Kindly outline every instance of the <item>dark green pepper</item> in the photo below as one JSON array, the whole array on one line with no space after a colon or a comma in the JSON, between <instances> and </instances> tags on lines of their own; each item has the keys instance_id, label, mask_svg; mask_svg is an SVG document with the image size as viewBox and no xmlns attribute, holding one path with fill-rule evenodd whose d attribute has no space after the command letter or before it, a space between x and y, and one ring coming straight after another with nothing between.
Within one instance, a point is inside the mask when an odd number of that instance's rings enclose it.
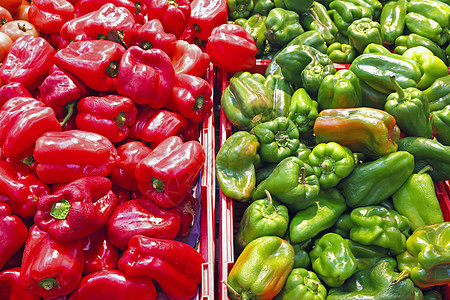
<instances>
[{"instance_id":1,"label":"dark green pepper","mask_svg":"<svg viewBox=\"0 0 450 300\"><path fill-rule=\"evenodd\" d=\"M429 107L431 111L439 110L450 104L450 75L446 75L446 76L439 78L433 82L433 84L424 91L425 95L426 95L429 102Z\"/></svg>"},{"instance_id":2,"label":"dark green pepper","mask_svg":"<svg viewBox=\"0 0 450 300\"><path fill-rule=\"evenodd\" d=\"M290 156L294 155L300 144L298 130L295 124L286 117L279 117L274 120L259 124L252 129L251 133L256 136L260 144L259 153L262 160L271 163L277 163Z\"/></svg>"},{"instance_id":3,"label":"dark green pepper","mask_svg":"<svg viewBox=\"0 0 450 300\"><path fill-rule=\"evenodd\" d=\"M265 24L266 16L258 14L254 14L248 18L248 20L243 19L239 19L234 22L243 27L253 38L255 42L257 49L257 55L262 55L265 49L266 43L266 38L264 34L265 28L266 30Z\"/></svg>"},{"instance_id":4,"label":"dark green pepper","mask_svg":"<svg viewBox=\"0 0 450 300\"><path fill-rule=\"evenodd\" d=\"M316 274L303 268L294 268L289 275L283 288L279 294L273 300L326 300L327 291L320 281Z\"/></svg>"},{"instance_id":5,"label":"dark green pepper","mask_svg":"<svg viewBox=\"0 0 450 300\"><path fill-rule=\"evenodd\" d=\"M337 234L333 233L327 233L319 239L315 241L315 245L313 249L310 253L310 256L312 264L312 268L319 278L325 282L328 286L335 287L343 285L346 279L353 275L357 270L357 264L356 259L350 249L347 241Z\"/></svg>"},{"instance_id":6,"label":"dark green pepper","mask_svg":"<svg viewBox=\"0 0 450 300\"><path fill-rule=\"evenodd\" d=\"M334 224L340 216L347 208L344 197L335 189L330 189L326 190L321 190L314 204L307 208L296 213L289 225L290 243L300 243L308 240L316 236L321 232L333 226Z\"/></svg>"},{"instance_id":7,"label":"dark green pepper","mask_svg":"<svg viewBox=\"0 0 450 300\"><path fill-rule=\"evenodd\" d=\"M367 45L363 52L363 54L375 54L390 53L390 52L387 48L382 45L373 43L371 43Z\"/></svg>"},{"instance_id":8,"label":"dark green pepper","mask_svg":"<svg viewBox=\"0 0 450 300\"><path fill-rule=\"evenodd\" d=\"M384 108L387 96L386 94L374 89L366 83L360 79L359 83L360 83L362 99L362 106L384 110Z\"/></svg>"},{"instance_id":9,"label":"dark green pepper","mask_svg":"<svg viewBox=\"0 0 450 300\"><path fill-rule=\"evenodd\" d=\"M343 63L348 64L352 62L356 56L356 49L348 44L342 44L338 42L335 42L330 45L327 49L327 54L333 62L334 63Z\"/></svg>"},{"instance_id":10,"label":"dark green pepper","mask_svg":"<svg viewBox=\"0 0 450 300\"><path fill-rule=\"evenodd\" d=\"M249 130L258 124L268 121L272 119L273 99L272 90L268 89L264 84L265 79L263 75L257 73L253 74L246 72L242 72L240 73L236 73L230 80L230 84L224 91L221 98L222 109L229 121L238 128L244 130Z\"/></svg>"},{"instance_id":11,"label":"dark green pepper","mask_svg":"<svg viewBox=\"0 0 450 300\"><path fill-rule=\"evenodd\" d=\"M305 144L301 143L295 154L295 156L306 163L310 164L309 163L309 156L311 152L311 149L306 146Z\"/></svg>"},{"instance_id":12,"label":"dark green pepper","mask_svg":"<svg viewBox=\"0 0 450 300\"><path fill-rule=\"evenodd\" d=\"M433 179L436 182L448 180L450 179L450 147L444 145L435 140L418 137L406 137L399 140L398 145L398 150L407 151L414 156L414 172L417 172L429 164L433 169L427 172Z\"/></svg>"},{"instance_id":13,"label":"dark green pepper","mask_svg":"<svg viewBox=\"0 0 450 300\"><path fill-rule=\"evenodd\" d=\"M283 76L279 75L268 75L264 83L266 87L273 91L273 118L280 117L288 117L289 113L289 109L291 102L291 98L293 93L293 89L287 80Z\"/></svg>"},{"instance_id":14,"label":"dark green pepper","mask_svg":"<svg viewBox=\"0 0 450 300\"><path fill-rule=\"evenodd\" d=\"M442 300L442 296L438 291L434 290L427 290L429 291L425 291L423 296L424 296L423 300Z\"/></svg>"},{"instance_id":15,"label":"dark green pepper","mask_svg":"<svg viewBox=\"0 0 450 300\"><path fill-rule=\"evenodd\" d=\"M290 10L295 12L299 14L299 15L307 11L311 6L313 2L313 0L275 0L275 6Z\"/></svg>"},{"instance_id":16,"label":"dark green pepper","mask_svg":"<svg viewBox=\"0 0 450 300\"><path fill-rule=\"evenodd\" d=\"M380 206L369 206L365 207L360 207L353 210L350 215L353 225L350 231L350 239L364 245L373 245L388 249L395 255L400 253L405 250L406 239L409 234L410 227L408 219L394 210L390 210Z\"/></svg>"},{"instance_id":17,"label":"dark green pepper","mask_svg":"<svg viewBox=\"0 0 450 300\"><path fill-rule=\"evenodd\" d=\"M313 205L320 191L319 182L311 166L307 164L295 157L288 157L279 163L270 176L258 185L253 195L253 200L262 199L265 195L264 190L268 190L274 198L288 206L288 208L295 212Z\"/></svg>"},{"instance_id":18,"label":"dark green pepper","mask_svg":"<svg viewBox=\"0 0 450 300\"><path fill-rule=\"evenodd\" d=\"M445 145L450 146L450 105L447 105L441 110L431 112L431 122L433 130L433 136L440 142Z\"/></svg>"},{"instance_id":19,"label":"dark green pepper","mask_svg":"<svg viewBox=\"0 0 450 300\"><path fill-rule=\"evenodd\" d=\"M305 89L301 88L295 91L291 99L291 104L289 108L289 113L288 118L297 126L300 135L304 136L312 131L313 126L316 119L318 115L318 111L317 109L318 105L317 101L312 100L308 94Z\"/></svg>"},{"instance_id":20,"label":"dark green pepper","mask_svg":"<svg viewBox=\"0 0 450 300\"><path fill-rule=\"evenodd\" d=\"M349 238L350 231L353 225L353 223L351 220L350 216L350 212L348 212L340 216L333 226L330 231L336 233L345 238Z\"/></svg>"},{"instance_id":21,"label":"dark green pepper","mask_svg":"<svg viewBox=\"0 0 450 300\"><path fill-rule=\"evenodd\" d=\"M293 243L290 241L290 237L289 228L283 238L289 242L293 247L295 252L294 264L293 268L309 268L311 263L310 260L309 255L306 249L309 245L311 243L311 239L305 241L300 243Z\"/></svg>"},{"instance_id":22,"label":"dark green pepper","mask_svg":"<svg viewBox=\"0 0 450 300\"><path fill-rule=\"evenodd\" d=\"M356 242L352 240L348 240L349 246L356 259L358 267L358 271L365 270L373 267L381 258L389 256L389 251L386 249L378 246L368 245L364 245Z\"/></svg>"},{"instance_id":23,"label":"dark green pepper","mask_svg":"<svg viewBox=\"0 0 450 300\"><path fill-rule=\"evenodd\" d=\"M399 36L395 41L395 47L394 52L397 54L402 54L408 49L418 46L422 46L428 49L434 53L438 57L448 66L447 56L445 52L441 47L431 40L425 37L412 33L413 34Z\"/></svg>"},{"instance_id":24,"label":"dark green pepper","mask_svg":"<svg viewBox=\"0 0 450 300\"><path fill-rule=\"evenodd\" d=\"M265 23L266 29L264 34L271 47L280 48L286 45L294 38L304 32L304 30L300 23L298 14L292 11L286 10L282 8L273 8L269 13L266 19Z\"/></svg>"},{"instance_id":25,"label":"dark green pepper","mask_svg":"<svg viewBox=\"0 0 450 300\"><path fill-rule=\"evenodd\" d=\"M350 43L358 52L362 53L368 44L372 43L379 44L383 43L381 32L381 27L379 23L369 18L362 18L354 21L348 28L348 35Z\"/></svg>"},{"instance_id":26,"label":"dark green pepper","mask_svg":"<svg viewBox=\"0 0 450 300\"><path fill-rule=\"evenodd\" d=\"M336 41L336 37L338 33L338 29L332 20L325 6L318 2L314 1L311 6L306 12L302 14L300 19L302 26L308 30L315 30L319 32L323 37L323 38L328 45Z\"/></svg>"},{"instance_id":27,"label":"dark green pepper","mask_svg":"<svg viewBox=\"0 0 450 300\"><path fill-rule=\"evenodd\" d=\"M364 270L358 272L347 280L344 285L338 288L329 289L329 293L327 300L385 300L415 300L415 290L413 282L409 279L406 279L407 275L406 273L397 273L395 270L397 264L394 258L382 258L371 268Z\"/></svg>"},{"instance_id":28,"label":"dark green pepper","mask_svg":"<svg viewBox=\"0 0 450 300\"><path fill-rule=\"evenodd\" d=\"M405 20L407 12L407 0L391 0L383 6L379 22L381 27L382 38L383 42L389 45L394 44L396 39L403 33L405 24Z\"/></svg>"},{"instance_id":29,"label":"dark green pepper","mask_svg":"<svg viewBox=\"0 0 450 300\"><path fill-rule=\"evenodd\" d=\"M347 69L343 69L336 72L336 74L326 76L323 80L318 91L317 100L320 110L332 108L349 108L360 107L362 104L362 98L359 80L353 72Z\"/></svg>"},{"instance_id":30,"label":"dark green pepper","mask_svg":"<svg viewBox=\"0 0 450 300\"><path fill-rule=\"evenodd\" d=\"M273 0L255 0L254 2L254 6L251 15L259 14L263 16L267 16L272 9L275 8L275 4Z\"/></svg>"},{"instance_id":31,"label":"dark green pepper","mask_svg":"<svg viewBox=\"0 0 450 300\"><path fill-rule=\"evenodd\" d=\"M392 198L395 209L397 211L408 218L410 226L413 231L424 226L444 222L443 216L436 193L433 181L430 175L425 173L432 167L426 166L416 174L412 174L402 186L393 194Z\"/></svg>"},{"instance_id":32,"label":"dark green pepper","mask_svg":"<svg viewBox=\"0 0 450 300\"><path fill-rule=\"evenodd\" d=\"M267 235L268 236L276 236L283 237L289 225L289 215L286 206L278 204L275 200L274 202L269 192L267 192L267 198L254 201L246 209L241 219L238 231L235 238L236 244L239 250L243 249L253 240L259 237Z\"/></svg>"},{"instance_id":33,"label":"dark green pepper","mask_svg":"<svg viewBox=\"0 0 450 300\"><path fill-rule=\"evenodd\" d=\"M273 171L277 165L276 163L271 163L273 164L265 164L256 170L256 184L258 184L267 178Z\"/></svg>"},{"instance_id":34,"label":"dark green pepper","mask_svg":"<svg viewBox=\"0 0 450 300\"><path fill-rule=\"evenodd\" d=\"M355 21L362 18L372 18L372 10L371 10L365 6L358 5L348 1L344 0L335 0L330 3L331 14L330 14L333 18L334 22L339 30L339 32L346 36L348 35L348 27Z\"/></svg>"},{"instance_id":35,"label":"dark green pepper","mask_svg":"<svg viewBox=\"0 0 450 300\"><path fill-rule=\"evenodd\" d=\"M238 200L245 201L251 197L256 185L256 179L254 162L256 158L259 145L256 137L245 131L241 131L235 133L227 139L220 149L216 157L216 161L215 165L217 178L220 187L223 193L228 197Z\"/></svg>"},{"instance_id":36,"label":"dark green pepper","mask_svg":"<svg viewBox=\"0 0 450 300\"><path fill-rule=\"evenodd\" d=\"M428 100L423 92L416 88L411 87L403 90L396 81L394 75L391 75L392 84L395 86L396 92L389 95L385 105L385 110L395 118L398 126L407 136L419 136L429 138L432 136L432 129L430 119L430 113Z\"/></svg>"},{"instance_id":37,"label":"dark green pepper","mask_svg":"<svg viewBox=\"0 0 450 300\"><path fill-rule=\"evenodd\" d=\"M352 173L341 181L337 186L341 189L344 196L349 207L358 207L372 205L377 205L391 196L399 189L412 173L414 168L414 157L409 153L405 151L397 151L382 157L372 162L369 162L356 166Z\"/></svg>"},{"instance_id":38,"label":"dark green pepper","mask_svg":"<svg viewBox=\"0 0 450 300\"><path fill-rule=\"evenodd\" d=\"M227 12L230 19L233 20L240 18L246 18L250 16L254 6L254 4L253 0L227 0Z\"/></svg>"}]
</instances>

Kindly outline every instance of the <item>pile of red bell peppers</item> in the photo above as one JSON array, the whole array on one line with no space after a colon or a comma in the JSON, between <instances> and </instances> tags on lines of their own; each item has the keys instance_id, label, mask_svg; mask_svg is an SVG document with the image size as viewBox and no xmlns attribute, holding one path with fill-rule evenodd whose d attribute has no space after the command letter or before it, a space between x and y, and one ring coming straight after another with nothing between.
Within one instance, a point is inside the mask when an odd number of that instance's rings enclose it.
<instances>
[{"instance_id":1,"label":"pile of red bell peppers","mask_svg":"<svg viewBox=\"0 0 450 300\"><path fill-rule=\"evenodd\" d=\"M196 204L193 190L205 161L205 150L198 141L200 123L212 110L212 86L203 78L211 62L221 61L233 71L254 66L256 49L253 39L239 26L227 26L226 0L140 0L36 0L32 1L1 1L0 14L0 175L0 299L155 299L160 292L170 299L190 299L196 295L202 279L202 257L193 247L178 240L189 235L194 218L193 209ZM247 51L231 58L231 47L243 47L242 40L247 41ZM233 44L224 36L235 35Z\"/></svg>"}]
</instances>

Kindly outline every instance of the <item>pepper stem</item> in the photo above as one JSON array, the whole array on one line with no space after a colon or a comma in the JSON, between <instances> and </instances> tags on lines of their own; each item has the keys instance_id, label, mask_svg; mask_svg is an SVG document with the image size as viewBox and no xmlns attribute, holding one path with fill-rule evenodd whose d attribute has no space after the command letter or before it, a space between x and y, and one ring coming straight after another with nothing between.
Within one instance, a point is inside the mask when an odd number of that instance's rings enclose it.
<instances>
[{"instance_id":1,"label":"pepper stem","mask_svg":"<svg viewBox=\"0 0 450 300\"><path fill-rule=\"evenodd\" d=\"M305 167L301 167L301 174L299 179L299 183L302 183L300 184L305 185L306 183L305 179L306 175L306 171Z\"/></svg>"},{"instance_id":2,"label":"pepper stem","mask_svg":"<svg viewBox=\"0 0 450 300\"><path fill-rule=\"evenodd\" d=\"M72 116L75 110L75 106L79 103L78 102L77 100L70 102L65 105L64 107L64 111L68 112L67 113L62 122L60 122L61 127L64 127L69 120Z\"/></svg>"},{"instance_id":3,"label":"pepper stem","mask_svg":"<svg viewBox=\"0 0 450 300\"><path fill-rule=\"evenodd\" d=\"M421 169L417 174L423 174L429 171L433 171L433 167L431 165L427 165Z\"/></svg>"},{"instance_id":4,"label":"pepper stem","mask_svg":"<svg viewBox=\"0 0 450 300\"><path fill-rule=\"evenodd\" d=\"M391 81L397 94L399 95L399 100L400 102L404 101L406 97L404 91L400 86L396 80L395 77L395 75L391 75L390 78Z\"/></svg>"},{"instance_id":5,"label":"pepper stem","mask_svg":"<svg viewBox=\"0 0 450 300\"><path fill-rule=\"evenodd\" d=\"M274 213L274 209L273 200L271 196L269 191L266 189L264 190L267 196L268 202L265 208L264 207L264 212L269 215L273 214Z\"/></svg>"},{"instance_id":6,"label":"pepper stem","mask_svg":"<svg viewBox=\"0 0 450 300\"><path fill-rule=\"evenodd\" d=\"M67 200L63 199L59 201L55 203L54 203L51 209L50 215L56 219L63 220L61 219L66 219L67 215L69 214L70 208L70 204Z\"/></svg>"},{"instance_id":7,"label":"pepper stem","mask_svg":"<svg viewBox=\"0 0 450 300\"><path fill-rule=\"evenodd\" d=\"M234 295L236 296L240 299L241 299L241 295L230 285L225 281L222 281L222 283L226 285L229 291L230 292Z\"/></svg>"},{"instance_id":8,"label":"pepper stem","mask_svg":"<svg viewBox=\"0 0 450 300\"><path fill-rule=\"evenodd\" d=\"M21 162L29 166L31 166L35 160L33 156L31 155L21 160Z\"/></svg>"},{"instance_id":9,"label":"pepper stem","mask_svg":"<svg viewBox=\"0 0 450 300\"><path fill-rule=\"evenodd\" d=\"M172 6L178 7L178 3L174 0L170 0L168 1L169 5L174 5Z\"/></svg>"},{"instance_id":10,"label":"pepper stem","mask_svg":"<svg viewBox=\"0 0 450 300\"><path fill-rule=\"evenodd\" d=\"M47 278L38 282L39 286L47 291L52 290L54 288L59 286L58 282L53 278Z\"/></svg>"},{"instance_id":11,"label":"pepper stem","mask_svg":"<svg viewBox=\"0 0 450 300\"><path fill-rule=\"evenodd\" d=\"M391 286L396 284L400 282L402 280L408 277L409 275L409 271L407 270L403 270L397 278L391 282Z\"/></svg>"},{"instance_id":12,"label":"pepper stem","mask_svg":"<svg viewBox=\"0 0 450 300\"><path fill-rule=\"evenodd\" d=\"M193 109L196 111L200 111L203 107L205 100L202 96L198 96L200 97L195 98L195 101Z\"/></svg>"},{"instance_id":13,"label":"pepper stem","mask_svg":"<svg viewBox=\"0 0 450 300\"><path fill-rule=\"evenodd\" d=\"M135 10L136 8L135 13L137 16L141 11L142 6L139 1L138 1L134 3L135 5Z\"/></svg>"},{"instance_id":14,"label":"pepper stem","mask_svg":"<svg viewBox=\"0 0 450 300\"><path fill-rule=\"evenodd\" d=\"M148 50L152 48L152 44L148 41L142 41L140 45L140 49L141 48L144 50Z\"/></svg>"},{"instance_id":15,"label":"pepper stem","mask_svg":"<svg viewBox=\"0 0 450 300\"><path fill-rule=\"evenodd\" d=\"M7 23L8 22L6 18L4 17L3 16L0 20L0 25L3 25Z\"/></svg>"},{"instance_id":16,"label":"pepper stem","mask_svg":"<svg viewBox=\"0 0 450 300\"><path fill-rule=\"evenodd\" d=\"M157 179L154 177L152 177L151 182L151 183L153 187L158 192L164 192L164 181Z\"/></svg>"},{"instance_id":17,"label":"pepper stem","mask_svg":"<svg viewBox=\"0 0 450 300\"><path fill-rule=\"evenodd\" d=\"M115 120L116 120L117 127L120 128L125 125L126 119L126 113L124 112L120 112L118 116Z\"/></svg>"},{"instance_id":18,"label":"pepper stem","mask_svg":"<svg viewBox=\"0 0 450 300\"><path fill-rule=\"evenodd\" d=\"M119 72L119 62L115 61L111 61L111 63L107 66L105 70L108 75L113 78L117 76Z\"/></svg>"}]
</instances>

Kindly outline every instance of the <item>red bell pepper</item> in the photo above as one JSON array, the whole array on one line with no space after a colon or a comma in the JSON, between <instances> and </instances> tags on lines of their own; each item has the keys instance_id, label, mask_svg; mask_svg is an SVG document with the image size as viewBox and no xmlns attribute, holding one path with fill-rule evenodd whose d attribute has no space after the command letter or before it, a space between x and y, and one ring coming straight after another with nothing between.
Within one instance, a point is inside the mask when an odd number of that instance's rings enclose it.
<instances>
[{"instance_id":1,"label":"red bell pepper","mask_svg":"<svg viewBox=\"0 0 450 300\"><path fill-rule=\"evenodd\" d=\"M39 87L42 101L54 110L57 115L61 115L64 106L71 102L87 96L88 92L87 86L79 79L65 70L53 65L49 72L49 74L44 81Z\"/></svg>"},{"instance_id":2,"label":"red bell pepper","mask_svg":"<svg viewBox=\"0 0 450 300\"><path fill-rule=\"evenodd\" d=\"M124 188L131 191L138 191L136 176L135 178L135 169L137 164L149 154L153 151L143 143L139 141L133 141L122 145L117 148L118 155L116 167L112 172L111 177L112 182L115 183Z\"/></svg>"},{"instance_id":3,"label":"red bell pepper","mask_svg":"<svg viewBox=\"0 0 450 300\"><path fill-rule=\"evenodd\" d=\"M153 108L161 108L166 104L170 96L173 86L175 78L175 72L169 57L165 52L159 49L153 49L145 50L136 46L132 46L124 54L120 62L120 70L116 80L116 89L119 94L130 98L135 102L139 104L147 104Z\"/></svg>"},{"instance_id":4,"label":"red bell pepper","mask_svg":"<svg viewBox=\"0 0 450 300\"><path fill-rule=\"evenodd\" d=\"M117 269L117 265L119 257L118 249L112 245L109 240L105 229L101 228L95 232L84 239L83 238L84 246L84 260L83 275L85 275L104 270L111 269Z\"/></svg>"},{"instance_id":5,"label":"red bell pepper","mask_svg":"<svg viewBox=\"0 0 450 300\"><path fill-rule=\"evenodd\" d=\"M242 26L235 24L224 24L214 29L211 35L208 39L206 50L210 57L212 63L222 68L228 72L233 73L251 68L255 66L257 49L253 38Z\"/></svg>"},{"instance_id":6,"label":"red bell pepper","mask_svg":"<svg viewBox=\"0 0 450 300\"><path fill-rule=\"evenodd\" d=\"M177 238L182 238L188 236L193 226L195 214L194 208L195 206L195 199L191 193L187 193L186 197L174 208L180 213L181 221L180 228L177 234Z\"/></svg>"},{"instance_id":7,"label":"red bell pepper","mask_svg":"<svg viewBox=\"0 0 450 300\"><path fill-rule=\"evenodd\" d=\"M117 31L121 31L123 42L128 46L134 35L135 20L131 12L127 9L123 7L118 7L111 3L105 3L100 9L96 10L92 16L87 20L84 26L84 30L87 36L94 39L106 38L110 30Z\"/></svg>"},{"instance_id":8,"label":"red bell pepper","mask_svg":"<svg viewBox=\"0 0 450 300\"><path fill-rule=\"evenodd\" d=\"M55 115L54 111L50 108L46 107L44 103L33 98L21 97L15 97L4 104L0 111L0 142L1 156L10 158L15 157L22 159L30 155L35 142L44 132L51 131L60 131L61 127Z\"/></svg>"},{"instance_id":9,"label":"red bell pepper","mask_svg":"<svg viewBox=\"0 0 450 300\"><path fill-rule=\"evenodd\" d=\"M179 113L190 120L197 123L203 120L204 116L209 113L210 113L213 106L212 98L212 88L208 82L200 77L184 74L177 74L175 77L175 84L172 92L172 96L166 105L168 109Z\"/></svg>"},{"instance_id":10,"label":"red bell pepper","mask_svg":"<svg viewBox=\"0 0 450 300\"><path fill-rule=\"evenodd\" d=\"M5 270L0 273L0 299L5 300L40 300L41 298L40 296L24 289L20 286L19 281L20 271L20 267L16 267L16 268Z\"/></svg>"},{"instance_id":11,"label":"red bell pepper","mask_svg":"<svg viewBox=\"0 0 450 300\"><path fill-rule=\"evenodd\" d=\"M160 20L154 19L147 22L141 26L137 26L136 33L133 40L131 44L140 47L145 50L149 49L154 48L160 49L169 55L173 52L175 48L175 44L177 39L175 35L171 33L166 33L162 24Z\"/></svg>"},{"instance_id":12,"label":"red bell pepper","mask_svg":"<svg viewBox=\"0 0 450 300\"><path fill-rule=\"evenodd\" d=\"M119 269L124 271L131 276L148 276L153 278L159 285L166 296L171 299L186 300L191 299L197 292L198 286L201 282L202 278L202 265L205 261L200 254L192 247L184 243L173 240L166 240L137 235L130 239L127 249L119 261Z\"/></svg>"},{"instance_id":13,"label":"red bell pepper","mask_svg":"<svg viewBox=\"0 0 450 300\"><path fill-rule=\"evenodd\" d=\"M153 282L151 278L145 276L139 277L133 277L128 275L124 272L117 270L104 270L85 276L81 281L78 287L71 295L69 299L72 300L100 299L117 300L131 299L136 300L151 300L156 299L157 293Z\"/></svg>"},{"instance_id":14,"label":"red bell pepper","mask_svg":"<svg viewBox=\"0 0 450 300\"><path fill-rule=\"evenodd\" d=\"M173 33L179 39L188 23L191 13L191 5L189 0L179 0L175 1L159 0L153 0L147 1L148 9L147 16L149 20L154 19L159 19L162 23L166 31L166 32Z\"/></svg>"},{"instance_id":15,"label":"red bell pepper","mask_svg":"<svg viewBox=\"0 0 450 300\"><path fill-rule=\"evenodd\" d=\"M184 30L182 34L179 39L187 42L191 44L193 44L195 41L196 37L196 33L194 28L192 25L188 25Z\"/></svg>"},{"instance_id":16,"label":"red bell pepper","mask_svg":"<svg viewBox=\"0 0 450 300\"><path fill-rule=\"evenodd\" d=\"M117 200L117 206L131 199L131 192L128 190L120 186L113 181L112 180L112 185L111 189L116 196Z\"/></svg>"},{"instance_id":17,"label":"red bell pepper","mask_svg":"<svg viewBox=\"0 0 450 300\"><path fill-rule=\"evenodd\" d=\"M184 142L190 141L193 140L198 140L199 138L200 133L199 126L201 124L188 120L188 124L187 128L179 133L179 135L183 141Z\"/></svg>"},{"instance_id":18,"label":"red bell pepper","mask_svg":"<svg viewBox=\"0 0 450 300\"><path fill-rule=\"evenodd\" d=\"M68 21L74 18L74 9L73 5L69 2L65 0L33 0L30 7L28 11L28 16L29 20L40 32L47 33L59 32L62 26Z\"/></svg>"},{"instance_id":19,"label":"red bell pepper","mask_svg":"<svg viewBox=\"0 0 450 300\"><path fill-rule=\"evenodd\" d=\"M66 70L73 74L85 83L89 87L97 91L109 91L113 89L113 77L117 76L118 71L119 62L126 48L115 42L106 40L88 40L70 43L66 48L59 50L55 56L54 62L57 66Z\"/></svg>"},{"instance_id":20,"label":"red bell pepper","mask_svg":"<svg viewBox=\"0 0 450 300\"><path fill-rule=\"evenodd\" d=\"M11 82L8 84L6 84L0 87L0 108L9 100L12 98L17 97L31 97L31 95L25 87L21 83L17 82Z\"/></svg>"},{"instance_id":21,"label":"red bell pepper","mask_svg":"<svg viewBox=\"0 0 450 300\"><path fill-rule=\"evenodd\" d=\"M115 194L111 190L111 183L109 179L99 176L94 176L78 179L57 190L54 194L41 197L38 202L35 218L36 225L42 230L49 232L52 237L60 241L69 242L88 236L98 230L106 224L115 208L117 201Z\"/></svg>"},{"instance_id":22,"label":"red bell pepper","mask_svg":"<svg viewBox=\"0 0 450 300\"><path fill-rule=\"evenodd\" d=\"M135 173L138 184L139 191L146 197L163 207L173 207L179 204L192 188L205 161L205 152L201 144L196 141L183 142L180 137L175 136L168 138L157 146L149 155L138 163Z\"/></svg>"},{"instance_id":23,"label":"red bell pepper","mask_svg":"<svg viewBox=\"0 0 450 300\"><path fill-rule=\"evenodd\" d=\"M22 217L21 218L35 216L37 201L42 197L50 194L50 188L36 176L34 172L26 165L20 162L16 162L0 161L0 202L7 203L15 215Z\"/></svg>"},{"instance_id":24,"label":"red bell pepper","mask_svg":"<svg viewBox=\"0 0 450 300\"><path fill-rule=\"evenodd\" d=\"M130 98L116 95L107 95L103 97L85 97L78 102L77 108L78 112L76 118L76 124L79 129L82 130L94 132L102 135L109 139L113 143L121 141L129 134L129 126L133 125L136 119L137 111L135 104Z\"/></svg>"},{"instance_id":25,"label":"red bell pepper","mask_svg":"<svg viewBox=\"0 0 450 300\"><path fill-rule=\"evenodd\" d=\"M145 5L143 5L142 1L124 0L78 0L75 4L75 13L77 17L84 15L97 10L101 8L104 4L111 3L118 7L123 7L127 9L133 16L137 22L143 21L143 18L146 13L147 9Z\"/></svg>"},{"instance_id":26,"label":"red bell pepper","mask_svg":"<svg viewBox=\"0 0 450 300\"><path fill-rule=\"evenodd\" d=\"M141 198L128 201L122 204L116 208L107 224L108 236L111 243L118 248L123 250L127 248L128 242L132 237L138 234L151 237L166 239L175 239L180 228L180 215L177 210L170 208L163 208L148 199Z\"/></svg>"},{"instance_id":27,"label":"red bell pepper","mask_svg":"<svg viewBox=\"0 0 450 300\"><path fill-rule=\"evenodd\" d=\"M65 48L72 42L87 40L91 40L92 38L87 36L87 35L84 31L84 27L86 22L92 17L95 11L89 13L78 17L66 22L62 27L60 31L61 39L59 46L59 50Z\"/></svg>"},{"instance_id":28,"label":"red bell pepper","mask_svg":"<svg viewBox=\"0 0 450 300\"><path fill-rule=\"evenodd\" d=\"M13 43L6 58L3 63L0 69L0 79L5 84L12 82L20 82L30 91L38 87L45 78L53 63L53 59L56 52L52 46L44 39L40 37L35 37L30 35L26 35L19 38Z\"/></svg>"},{"instance_id":29,"label":"red bell pepper","mask_svg":"<svg viewBox=\"0 0 450 300\"><path fill-rule=\"evenodd\" d=\"M0 202L0 234L1 238L0 245L0 270L6 262L18 251L21 246L25 244L28 234L27 228L22 221L18 216L11 215L12 212L10 207L7 204Z\"/></svg>"},{"instance_id":30,"label":"red bell pepper","mask_svg":"<svg viewBox=\"0 0 450 300\"><path fill-rule=\"evenodd\" d=\"M36 142L33 156L37 163L36 172L39 178L46 183L67 183L79 178L90 176L106 176L110 174L115 167L117 154L117 150L108 139L96 133L77 130L70 130L62 132L48 132L42 135Z\"/></svg>"},{"instance_id":31,"label":"red bell pepper","mask_svg":"<svg viewBox=\"0 0 450 300\"><path fill-rule=\"evenodd\" d=\"M130 138L140 139L146 142L152 143L152 148L153 148L168 138L177 135L187 127L187 121L181 114L165 110L157 110L149 108L144 108L139 111L134 125L130 129Z\"/></svg>"},{"instance_id":32,"label":"red bell pepper","mask_svg":"<svg viewBox=\"0 0 450 300\"><path fill-rule=\"evenodd\" d=\"M207 40L214 28L227 23L228 19L227 10L227 0L193 0L191 3L191 15L189 23L193 26L196 31L197 39L203 40Z\"/></svg>"},{"instance_id":33,"label":"red bell pepper","mask_svg":"<svg viewBox=\"0 0 450 300\"><path fill-rule=\"evenodd\" d=\"M203 77L206 71L210 64L210 59L208 54L204 52L195 44L191 44L187 42L182 40L177 40L174 52L171 57L172 62L176 74L187 74L200 77Z\"/></svg>"},{"instance_id":34,"label":"red bell pepper","mask_svg":"<svg viewBox=\"0 0 450 300\"><path fill-rule=\"evenodd\" d=\"M74 242L62 242L53 238L46 232L41 230L34 224L30 229L25 248L19 281L21 285L25 289L43 297L55 297L68 294L76 288L81 279L84 259L82 241L78 240Z\"/></svg>"},{"instance_id":35,"label":"red bell pepper","mask_svg":"<svg viewBox=\"0 0 450 300\"><path fill-rule=\"evenodd\" d=\"M6 261L1 270L6 270L19 267L19 269L22 263L22 259L24 250L25 243L24 245L20 247L18 251L7 261ZM24 223L26 227L27 226L29 225ZM33 219L31 222L34 223ZM30 227L32 226L31 224Z\"/></svg>"}]
</instances>

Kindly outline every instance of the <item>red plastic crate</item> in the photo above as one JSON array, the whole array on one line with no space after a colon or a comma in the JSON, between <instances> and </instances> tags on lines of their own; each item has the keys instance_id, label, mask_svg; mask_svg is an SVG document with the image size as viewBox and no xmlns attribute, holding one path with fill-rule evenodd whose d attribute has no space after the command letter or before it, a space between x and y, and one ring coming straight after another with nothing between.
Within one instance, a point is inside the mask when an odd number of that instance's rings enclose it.
<instances>
[{"instance_id":1,"label":"red plastic crate","mask_svg":"<svg viewBox=\"0 0 450 300\"><path fill-rule=\"evenodd\" d=\"M248 204L235 201L225 196L219 188L219 210L220 216L218 236L219 234L219 266L218 270L219 288L219 299L228 300L228 289L222 282L227 280L228 274L233 266L235 260L234 253L234 236L237 232L240 220ZM450 181L440 182L435 184L436 194L440 202L445 221L450 221ZM232 133L232 125L227 119L222 110L220 112L220 132L219 141L220 147L224 144L226 140ZM219 69L216 75L222 93L228 85L232 74ZM257 60L255 67L248 71L255 73L257 72L264 74L270 60ZM443 300L450 300L450 284L437 288L443 296ZM348 69L349 65L345 64L334 64L337 70L344 69Z\"/></svg>"}]
</instances>

